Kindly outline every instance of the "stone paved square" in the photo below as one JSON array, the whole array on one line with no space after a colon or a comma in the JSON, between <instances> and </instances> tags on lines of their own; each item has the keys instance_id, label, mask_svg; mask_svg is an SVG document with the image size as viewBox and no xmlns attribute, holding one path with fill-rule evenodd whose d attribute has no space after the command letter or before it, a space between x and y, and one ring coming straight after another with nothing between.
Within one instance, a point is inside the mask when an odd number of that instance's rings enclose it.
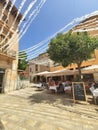
<instances>
[{"instance_id":1,"label":"stone paved square","mask_svg":"<svg viewBox=\"0 0 98 130\"><path fill-rule=\"evenodd\" d=\"M32 87L31 88L27 88L16 91L6 94L1 94L0 97L0 114L1 124L0 126L5 130L52 130L78 130L97 130L98 128L98 106L93 104L88 104L78 103L74 104L72 99L70 96L63 94L58 95L49 93L47 90L40 91L36 91L36 88Z\"/></svg>"}]
</instances>

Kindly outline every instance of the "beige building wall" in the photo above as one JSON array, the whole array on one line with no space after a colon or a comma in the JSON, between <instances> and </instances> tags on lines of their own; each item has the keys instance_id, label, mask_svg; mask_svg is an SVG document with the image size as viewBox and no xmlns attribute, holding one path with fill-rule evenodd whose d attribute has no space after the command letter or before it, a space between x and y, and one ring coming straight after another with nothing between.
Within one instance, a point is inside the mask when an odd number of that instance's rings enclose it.
<instances>
[{"instance_id":1,"label":"beige building wall","mask_svg":"<svg viewBox=\"0 0 98 130\"><path fill-rule=\"evenodd\" d=\"M14 38L11 43L10 43L12 47L11 48L9 47L8 51L1 50L0 53L0 67L1 71L3 68L5 71L5 73L0 75L3 75L3 82L2 84L3 92L9 92L17 89L17 81L18 77L17 73L18 63L18 47L19 39L18 32L15 36L15 40ZM2 34L6 36L6 35L10 29L13 22L15 18L15 15L11 13L9 17L8 22L7 22L3 32ZM17 21L14 26L15 27L11 30L10 34L11 33L10 37L9 35L7 41L9 40L14 33L14 32L16 29L19 22L17 19ZM3 8L2 2L0 2L0 16ZM2 27L4 23L3 19L1 20L0 21L0 28ZM7 17L8 13L8 10L6 9L4 13ZM14 12L16 8L17 7L14 7Z\"/></svg>"},{"instance_id":2,"label":"beige building wall","mask_svg":"<svg viewBox=\"0 0 98 130\"><path fill-rule=\"evenodd\" d=\"M29 77L31 78L29 78L31 82L32 82L35 76L33 76L37 73L45 71L50 71L50 65L49 60L50 60L47 53L43 53L41 54L37 57L29 61ZM37 69L36 70L36 68L37 68Z\"/></svg>"}]
</instances>

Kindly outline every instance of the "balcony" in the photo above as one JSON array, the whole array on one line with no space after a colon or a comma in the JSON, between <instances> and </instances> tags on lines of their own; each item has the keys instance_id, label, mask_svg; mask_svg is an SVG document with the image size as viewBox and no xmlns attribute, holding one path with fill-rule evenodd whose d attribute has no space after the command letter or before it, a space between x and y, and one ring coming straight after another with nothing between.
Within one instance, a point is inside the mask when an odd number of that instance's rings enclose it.
<instances>
[{"instance_id":1,"label":"balcony","mask_svg":"<svg viewBox=\"0 0 98 130\"><path fill-rule=\"evenodd\" d=\"M9 51L9 52L1 50L0 51L0 56L5 57L7 57L13 60L17 59L16 58L16 51L12 50Z\"/></svg>"},{"instance_id":2,"label":"balcony","mask_svg":"<svg viewBox=\"0 0 98 130\"><path fill-rule=\"evenodd\" d=\"M16 51L12 50L10 50L7 54L12 57L16 59Z\"/></svg>"}]
</instances>

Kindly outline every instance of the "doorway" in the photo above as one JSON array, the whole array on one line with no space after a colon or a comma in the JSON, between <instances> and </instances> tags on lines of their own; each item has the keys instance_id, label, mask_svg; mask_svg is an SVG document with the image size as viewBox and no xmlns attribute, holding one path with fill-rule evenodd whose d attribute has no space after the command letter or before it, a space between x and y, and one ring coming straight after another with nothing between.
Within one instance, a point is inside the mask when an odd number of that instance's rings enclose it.
<instances>
[{"instance_id":1,"label":"doorway","mask_svg":"<svg viewBox=\"0 0 98 130\"><path fill-rule=\"evenodd\" d=\"M4 79L5 70L4 69L0 69L0 93L3 93L4 91L3 80L4 80L3 77Z\"/></svg>"},{"instance_id":2,"label":"doorway","mask_svg":"<svg viewBox=\"0 0 98 130\"><path fill-rule=\"evenodd\" d=\"M1 73L0 74L0 93L3 93L3 75L5 74Z\"/></svg>"}]
</instances>

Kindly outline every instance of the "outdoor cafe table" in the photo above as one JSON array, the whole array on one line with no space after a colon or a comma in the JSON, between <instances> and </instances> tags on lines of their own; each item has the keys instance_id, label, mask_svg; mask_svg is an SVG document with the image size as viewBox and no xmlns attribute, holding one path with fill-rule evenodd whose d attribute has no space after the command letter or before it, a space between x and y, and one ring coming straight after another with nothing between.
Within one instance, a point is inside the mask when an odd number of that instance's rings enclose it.
<instances>
[{"instance_id":1,"label":"outdoor cafe table","mask_svg":"<svg viewBox=\"0 0 98 130\"><path fill-rule=\"evenodd\" d=\"M55 90L53 91L57 92L57 87L59 86L54 85L56 86L51 86L50 85L49 90Z\"/></svg>"},{"instance_id":2,"label":"outdoor cafe table","mask_svg":"<svg viewBox=\"0 0 98 130\"><path fill-rule=\"evenodd\" d=\"M40 83L36 84L38 83L34 84L34 86L38 87L36 88L41 88L42 84L43 83Z\"/></svg>"},{"instance_id":3,"label":"outdoor cafe table","mask_svg":"<svg viewBox=\"0 0 98 130\"><path fill-rule=\"evenodd\" d=\"M71 86L66 86L68 87L64 87L64 91L69 90L71 90Z\"/></svg>"}]
</instances>

